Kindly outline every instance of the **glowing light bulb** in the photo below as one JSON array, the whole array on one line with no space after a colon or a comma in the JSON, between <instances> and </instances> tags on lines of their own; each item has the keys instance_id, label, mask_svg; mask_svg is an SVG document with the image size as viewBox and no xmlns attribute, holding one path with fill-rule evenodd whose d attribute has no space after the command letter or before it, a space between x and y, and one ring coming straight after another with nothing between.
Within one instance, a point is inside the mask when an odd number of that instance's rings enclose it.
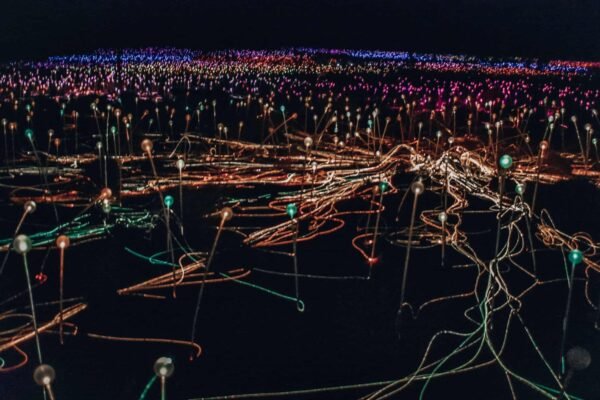
<instances>
[{"instance_id":1,"label":"glowing light bulb","mask_svg":"<svg viewBox=\"0 0 600 400\"><path fill-rule=\"evenodd\" d=\"M141 143L141 150L147 153L151 152L153 148L153 142L149 139L144 139Z\"/></svg>"},{"instance_id":2,"label":"glowing light bulb","mask_svg":"<svg viewBox=\"0 0 600 400\"><path fill-rule=\"evenodd\" d=\"M583 260L583 255L581 251L577 249L574 249L570 251L568 256L569 260L574 266L582 262Z\"/></svg>"},{"instance_id":3,"label":"glowing light bulb","mask_svg":"<svg viewBox=\"0 0 600 400\"><path fill-rule=\"evenodd\" d=\"M51 366L46 364L42 364L37 367L34 371L33 377L35 382L40 386L49 386L55 379L56 374L54 368Z\"/></svg>"},{"instance_id":4,"label":"glowing light bulb","mask_svg":"<svg viewBox=\"0 0 600 400\"><path fill-rule=\"evenodd\" d=\"M24 133L25 133L25 135L30 141L33 140L33 130L29 128L27 129L26 129Z\"/></svg>"},{"instance_id":5,"label":"glowing light bulb","mask_svg":"<svg viewBox=\"0 0 600 400\"><path fill-rule=\"evenodd\" d=\"M158 377L163 378L167 378L171 376L174 372L174 364L172 358L168 357L160 357L155 361L154 366L154 372Z\"/></svg>"},{"instance_id":6,"label":"glowing light bulb","mask_svg":"<svg viewBox=\"0 0 600 400\"><path fill-rule=\"evenodd\" d=\"M112 197L112 191L110 188L106 187L100 191L100 196L98 196L102 199L108 199Z\"/></svg>"},{"instance_id":7,"label":"glowing light bulb","mask_svg":"<svg viewBox=\"0 0 600 400\"><path fill-rule=\"evenodd\" d=\"M21 234L14 239L13 244L13 248L18 254L22 254L23 255L28 253L32 248L32 243L30 239L27 235Z\"/></svg>"},{"instance_id":8,"label":"glowing light bulb","mask_svg":"<svg viewBox=\"0 0 600 400\"><path fill-rule=\"evenodd\" d=\"M307 149L311 147L313 144L313 139L310 137L306 137L304 140L304 144Z\"/></svg>"},{"instance_id":9,"label":"glowing light bulb","mask_svg":"<svg viewBox=\"0 0 600 400\"><path fill-rule=\"evenodd\" d=\"M411 191L417 196L423 193L425 188L424 187L423 183L419 180L412 183L411 187Z\"/></svg>"},{"instance_id":10,"label":"glowing light bulb","mask_svg":"<svg viewBox=\"0 0 600 400\"><path fill-rule=\"evenodd\" d=\"M447 216L446 212L443 211L438 214L438 219L441 223L445 223L447 220Z\"/></svg>"},{"instance_id":11,"label":"glowing light bulb","mask_svg":"<svg viewBox=\"0 0 600 400\"><path fill-rule=\"evenodd\" d=\"M180 171L184 169L185 167L185 161L181 158L177 160L176 165L176 166Z\"/></svg>"},{"instance_id":12,"label":"glowing light bulb","mask_svg":"<svg viewBox=\"0 0 600 400\"><path fill-rule=\"evenodd\" d=\"M68 236L64 235L61 235L57 237L56 242L57 247L61 249L65 249L69 247L70 245L70 240Z\"/></svg>"},{"instance_id":13,"label":"glowing light bulb","mask_svg":"<svg viewBox=\"0 0 600 400\"><path fill-rule=\"evenodd\" d=\"M231 220L234 214L232 209L229 207L224 207L221 211L220 213L221 217L224 221L227 221Z\"/></svg>"},{"instance_id":14,"label":"glowing light bulb","mask_svg":"<svg viewBox=\"0 0 600 400\"><path fill-rule=\"evenodd\" d=\"M286 207L286 212L289 217L293 219L297 212L297 207L295 203L289 203Z\"/></svg>"},{"instance_id":15,"label":"glowing light bulb","mask_svg":"<svg viewBox=\"0 0 600 400\"><path fill-rule=\"evenodd\" d=\"M24 211L29 214L36 212L37 206L35 202L30 200L31 201L27 201L24 205Z\"/></svg>"},{"instance_id":16,"label":"glowing light bulb","mask_svg":"<svg viewBox=\"0 0 600 400\"><path fill-rule=\"evenodd\" d=\"M174 203L174 200L173 196L169 195L166 195L164 199L164 204L167 208L171 208Z\"/></svg>"},{"instance_id":17,"label":"glowing light bulb","mask_svg":"<svg viewBox=\"0 0 600 400\"><path fill-rule=\"evenodd\" d=\"M511 156L507 155L504 155L500 157L499 162L500 167L504 169L508 169L512 166L513 160Z\"/></svg>"},{"instance_id":18,"label":"glowing light bulb","mask_svg":"<svg viewBox=\"0 0 600 400\"><path fill-rule=\"evenodd\" d=\"M515 190L517 194L522 195L525 193L525 184L519 183L515 186Z\"/></svg>"}]
</instances>

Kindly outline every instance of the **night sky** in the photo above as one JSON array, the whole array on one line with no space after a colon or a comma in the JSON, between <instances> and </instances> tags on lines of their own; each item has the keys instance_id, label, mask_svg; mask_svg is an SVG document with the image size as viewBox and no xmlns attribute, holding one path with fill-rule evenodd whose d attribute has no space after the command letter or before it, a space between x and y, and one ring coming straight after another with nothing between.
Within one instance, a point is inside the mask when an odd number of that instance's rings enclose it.
<instances>
[{"instance_id":1,"label":"night sky","mask_svg":"<svg viewBox=\"0 0 600 400\"><path fill-rule=\"evenodd\" d=\"M579 59L600 59L600 1L595 0L376 0L129 0L3 0L0 15L0 60L10 60L86 51L101 47L108 48L154 46L188 47L198 49L231 48L272 48L290 46L340 47L492 55L515 55L548 58Z\"/></svg>"}]
</instances>

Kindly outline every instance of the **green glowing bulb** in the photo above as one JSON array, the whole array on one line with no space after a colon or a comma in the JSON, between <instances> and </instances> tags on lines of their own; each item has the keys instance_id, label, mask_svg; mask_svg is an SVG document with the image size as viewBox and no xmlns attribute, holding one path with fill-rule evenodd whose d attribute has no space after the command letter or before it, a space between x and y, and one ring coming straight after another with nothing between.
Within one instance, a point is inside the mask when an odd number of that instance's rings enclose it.
<instances>
[{"instance_id":1,"label":"green glowing bulb","mask_svg":"<svg viewBox=\"0 0 600 400\"><path fill-rule=\"evenodd\" d=\"M504 155L500 157L499 162L500 167L504 169L508 169L512 166L513 160L511 156L507 155Z\"/></svg>"},{"instance_id":2,"label":"green glowing bulb","mask_svg":"<svg viewBox=\"0 0 600 400\"><path fill-rule=\"evenodd\" d=\"M34 139L33 138L33 130L29 128L25 130L25 136L30 140Z\"/></svg>"},{"instance_id":3,"label":"green glowing bulb","mask_svg":"<svg viewBox=\"0 0 600 400\"><path fill-rule=\"evenodd\" d=\"M520 183L516 185L515 190L517 194L522 195L524 194L525 190L525 185Z\"/></svg>"},{"instance_id":4,"label":"green glowing bulb","mask_svg":"<svg viewBox=\"0 0 600 400\"><path fill-rule=\"evenodd\" d=\"M379 188L382 193L386 191L387 190L389 185L388 182L384 181L381 181L379 184Z\"/></svg>"},{"instance_id":5,"label":"green glowing bulb","mask_svg":"<svg viewBox=\"0 0 600 400\"><path fill-rule=\"evenodd\" d=\"M297 212L297 208L296 204L292 203L289 203L286 207L286 212L290 218L294 218Z\"/></svg>"},{"instance_id":6,"label":"green glowing bulb","mask_svg":"<svg viewBox=\"0 0 600 400\"><path fill-rule=\"evenodd\" d=\"M167 208L172 208L170 207L174 204L174 200L173 196L169 195L166 195L164 199L164 203Z\"/></svg>"},{"instance_id":7,"label":"green glowing bulb","mask_svg":"<svg viewBox=\"0 0 600 400\"><path fill-rule=\"evenodd\" d=\"M574 266L582 262L583 260L583 255L581 251L577 249L574 249L570 251L568 256L569 260L572 264Z\"/></svg>"}]
</instances>

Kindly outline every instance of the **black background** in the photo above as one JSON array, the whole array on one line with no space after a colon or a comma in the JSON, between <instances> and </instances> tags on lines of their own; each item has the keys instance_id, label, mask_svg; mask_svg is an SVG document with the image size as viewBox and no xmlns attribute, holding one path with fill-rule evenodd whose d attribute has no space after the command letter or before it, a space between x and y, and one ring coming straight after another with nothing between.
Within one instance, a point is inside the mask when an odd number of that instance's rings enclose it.
<instances>
[{"instance_id":1,"label":"black background","mask_svg":"<svg viewBox=\"0 0 600 400\"><path fill-rule=\"evenodd\" d=\"M4 0L0 16L0 60L9 60L88 51L100 47L118 48L148 46L170 46L200 49L223 48L267 48L288 46L344 47L507 56L511 55L571 59L598 59L600 55L600 3L596 0L458 0L450 1L428 0L413 1L397 0L284 0L221 0L217 1L153 0Z\"/></svg>"}]
</instances>

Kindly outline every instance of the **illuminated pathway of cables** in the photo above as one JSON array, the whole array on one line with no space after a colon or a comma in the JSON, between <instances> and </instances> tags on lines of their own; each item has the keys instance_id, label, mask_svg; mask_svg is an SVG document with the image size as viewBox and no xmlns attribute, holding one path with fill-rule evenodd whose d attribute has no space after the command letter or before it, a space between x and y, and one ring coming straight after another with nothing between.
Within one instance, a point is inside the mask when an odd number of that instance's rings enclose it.
<instances>
[{"instance_id":1,"label":"illuminated pathway of cables","mask_svg":"<svg viewBox=\"0 0 600 400\"><path fill-rule=\"evenodd\" d=\"M579 62L527 62L402 53L312 49L268 51L228 51L208 53L171 49L145 49L51 58L43 62L3 65L0 77L2 166L1 185L7 217L1 247L0 376L31 364L45 395L54 399L52 358L43 350L55 332L66 347L72 335L117 342L161 343L190 350L190 362L201 355L202 330L219 328L199 324L207 292L235 283L293 304L301 314L309 307L303 296L306 282L312 279L369 281L391 262L382 262L385 247L400 247L403 258L392 261L401 272L394 332L400 342L408 339L411 323L430 309L452 303L465 304L460 327L443 328L424 341L425 350L408 375L389 380L291 391L220 396L211 399L260 398L340 392L366 400L396 398L417 385L420 399L434 380L468 373L492 366L499 368L513 400L524 394L552 399L579 399L567 390L575 372L587 369L592 357L586 349L572 345L569 334L572 296L582 289L590 309L599 310L592 279L597 279L599 241L587 232L566 233L555 222L542 194L548 185L579 180L600 187L600 160L597 146L598 64ZM144 337L90 332L76 323L89 309L85 293L66 299L71 271L69 248L110 239L120 232L133 236L154 235L153 255L136 248L136 240L119 244L129 256L156 267L138 276L119 280L116 294L166 302L193 293L190 337ZM556 349L543 349L522 310L532 293L544 286L563 291L565 282L569 290ZM334 275L322 267L302 265L299 249L323 238L351 232L352 256L364 262L362 274ZM460 269L467 289L439 295L427 291L426 282L417 282L415 251L437 254L440 269ZM541 382L529 377L526 371L506 360L512 334L526 340L545 376ZM224 242L290 262L269 267L252 262L226 265L220 250ZM139 398L144 398L158 379L164 400L174 361L163 357L155 365L155 374ZM561 274L548 274L544 251L559 255ZM292 291L269 286L265 276L293 280ZM60 288L45 302L35 299L48 286ZM200 207L194 193L214 193ZM423 287L427 300L415 299L413 287ZM490 228L484 241L471 227Z\"/></svg>"}]
</instances>

